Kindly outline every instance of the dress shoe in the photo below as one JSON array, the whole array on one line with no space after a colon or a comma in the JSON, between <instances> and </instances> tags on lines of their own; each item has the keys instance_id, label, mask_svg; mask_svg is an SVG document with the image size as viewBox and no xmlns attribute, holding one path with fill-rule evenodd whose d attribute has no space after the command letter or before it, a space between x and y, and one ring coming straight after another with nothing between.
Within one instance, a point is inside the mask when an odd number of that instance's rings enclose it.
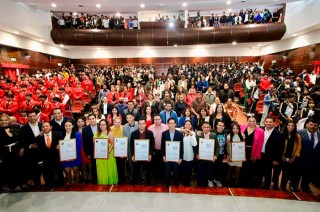
<instances>
[{"instance_id":1,"label":"dress shoe","mask_svg":"<svg viewBox=\"0 0 320 212\"><path fill-rule=\"evenodd\" d=\"M273 186L273 190L279 191L279 186Z\"/></svg>"},{"instance_id":2,"label":"dress shoe","mask_svg":"<svg viewBox=\"0 0 320 212\"><path fill-rule=\"evenodd\" d=\"M290 186L290 191L293 192L298 192L298 189L294 187Z\"/></svg>"},{"instance_id":3,"label":"dress shoe","mask_svg":"<svg viewBox=\"0 0 320 212\"><path fill-rule=\"evenodd\" d=\"M312 194L313 193L310 188L302 188L302 191L306 193Z\"/></svg>"}]
</instances>

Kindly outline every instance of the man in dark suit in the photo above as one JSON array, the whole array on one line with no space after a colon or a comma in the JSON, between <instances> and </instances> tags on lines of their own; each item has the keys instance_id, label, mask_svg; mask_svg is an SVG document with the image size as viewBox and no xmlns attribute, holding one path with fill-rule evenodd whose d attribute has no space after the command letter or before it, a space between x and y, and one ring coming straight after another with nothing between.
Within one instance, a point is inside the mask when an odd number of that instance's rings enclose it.
<instances>
[{"instance_id":1,"label":"man in dark suit","mask_svg":"<svg viewBox=\"0 0 320 212\"><path fill-rule=\"evenodd\" d=\"M91 179L93 183L96 183L97 182L96 163L96 162L93 156L94 152L93 137L97 130L97 125L95 116L93 114L89 114L87 117L88 122L89 120L89 125L85 127L82 131L82 140L85 154L87 158L87 159L91 160L91 162L88 166L88 178L89 182Z\"/></svg>"},{"instance_id":2,"label":"man in dark suit","mask_svg":"<svg viewBox=\"0 0 320 212\"><path fill-rule=\"evenodd\" d=\"M132 183L137 185L140 171L141 167L142 168L144 169L145 173L146 184L149 185L151 184L151 162L154 149L155 143L154 137L152 132L148 130L146 130L146 119L142 117L140 117L138 123L138 130L133 131L131 135L130 142L130 147L132 155L133 167L133 176ZM149 157L148 161L138 161L135 159L134 144L134 140L136 140L137 139L148 139L149 141Z\"/></svg>"},{"instance_id":3,"label":"man in dark suit","mask_svg":"<svg viewBox=\"0 0 320 212\"><path fill-rule=\"evenodd\" d=\"M24 125L21 129L21 134L24 136L21 136L23 148L25 149L26 167L27 180L32 180L34 181L29 183L31 184L40 185L40 169L39 169L37 157L38 153L37 145L35 142L35 137L42 133L42 123L38 123L37 120L37 115L35 111L28 111L27 113L28 123Z\"/></svg>"},{"instance_id":4,"label":"man in dark suit","mask_svg":"<svg viewBox=\"0 0 320 212\"><path fill-rule=\"evenodd\" d=\"M108 104L108 98L106 95L104 98L103 96L103 100L102 103L99 104L99 108L102 114L106 116L104 117L107 117L107 115L111 114L112 110L112 106L109 102Z\"/></svg>"},{"instance_id":5,"label":"man in dark suit","mask_svg":"<svg viewBox=\"0 0 320 212\"><path fill-rule=\"evenodd\" d=\"M181 164L183 157L183 134L175 129L176 127L176 120L173 118L169 118L167 122L168 126L169 129L165 131L162 133L161 144L161 148L162 152L163 160L165 164L165 170L166 180L167 186L170 186L171 176L171 171L173 171L174 179L173 178L173 183L176 187L178 185L179 169L179 165ZM178 162L170 162L166 160L166 156L165 147L166 141L179 141L180 143L180 158Z\"/></svg>"},{"instance_id":6,"label":"man in dark suit","mask_svg":"<svg viewBox=\"0 0 320 212\"><path fill-rule=\"evenodd\" d=\"M48 186L63 185L64 182L63 171L62 167L60 163L59 152L57 148L59 141L60 137L59 132L52 131L52 127L49 122L44 122L42 125L43 134L39 134L35 139L35 143L37 144L41 161L38 163L42 165L42 170L44 179L47 187Z\"/></svg>"},{"instance_id":7,"label":"man in dark suit","mask_svg":"<svg viewBox=\"0 0 320 212\"><path fill-rule=\"evenodd\" d=\"M279 177L281 170L279 166L284 150L285 142L283 134L279 130L274 127L274 117L267 117L265 120L264 143L261 152L261 159L259 167L260 171L261 169L260 176L261 177L260 181L262 181L262 177L265 177L264 185L264 189L269 190L271 182L271 177L274 184L274 190L279 190L278 184L279 182ZM273 170L273 178L272 175L272 168Z\"/></svg>"},{"instance_id":8,"label":"man in dark suit","mask_svg":"<svg viewBox=\"0 0 320 212\"><path fill-rule=\"evenodd\" d=\"M320 145L319 138L320 140L319 124L317 121L309 117L306 121L306 129L300 130L297 132L300 134L302 142L302 146L300 154L299 167L299 172L300 170L299 176L295 183L296 186L300 180L300 176L302 177L301 184L301 188L304 192L311 193L309 185L316 172L320 168L316 165L319 164L320 154Z\"/></svg>"},{"instance_id":9,"label":"man in dark suit","mask_svg":"<svg viewBox=\"0 0 320 212\"><path fill-rule=\"evenodd\" d=\"M69 118L67 118L63 117L63 114L61 109L59 108L55 108L53 111L54 120L53 118L50 122L51 127L52 125L52 130L55 131L62 132L60 133L65 134L65 129L64 125L67 120L69 120Z\"/></svg>"}]
</instances>

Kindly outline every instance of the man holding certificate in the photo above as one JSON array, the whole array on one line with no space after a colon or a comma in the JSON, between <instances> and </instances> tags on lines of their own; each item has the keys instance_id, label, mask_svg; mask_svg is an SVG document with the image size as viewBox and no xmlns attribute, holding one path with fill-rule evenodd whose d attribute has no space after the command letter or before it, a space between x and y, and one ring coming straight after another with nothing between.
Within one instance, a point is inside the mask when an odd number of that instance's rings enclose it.
<instances>
[{"instance_id":1,"label":"man holding certificate","mask_svg":"<svg viewBox=\"0 0 320 212\"><path fill-rule=\"evenodd\" d=\"M130 147L132 155L133 167L133 175L132 184L138 184L140 170L142 167L145 173L145 180L147 185L151 185L151 162L154 148L155 144L154 136L152 132L148 130L146 130L146 122L145 118L141 117L138 122L138 130L133 131L131 135L130 142Z\"/></svg>"},{"instance_id":2,"label":"man holding certificate","mask_svg":"<svg viewBox=\"0 0 320 212\"><path fill-rule=\"evenodd\" d=\"M161 146L163 160L165 163L165 170L166 180L167 186L170 186L171 176L170 174L172 170L174 175L173 184L178 187L179 168L180 163L181 164L183 157L183 148L184 150L183 143L183 134L175 129L176 127L176 120L173 118L169 118L167 122L168 124L169 129L165 131L162 133ZM166 152L170 150L170 145L173 145L173 143L170 144L170 140L172 143L173 141L178 142L181 144L175 149L180 148L179 151L179 156L177 161L170 160L170 162L168 157L174 154L174 150L170 153Z\"/></svg>"}]
</instances>

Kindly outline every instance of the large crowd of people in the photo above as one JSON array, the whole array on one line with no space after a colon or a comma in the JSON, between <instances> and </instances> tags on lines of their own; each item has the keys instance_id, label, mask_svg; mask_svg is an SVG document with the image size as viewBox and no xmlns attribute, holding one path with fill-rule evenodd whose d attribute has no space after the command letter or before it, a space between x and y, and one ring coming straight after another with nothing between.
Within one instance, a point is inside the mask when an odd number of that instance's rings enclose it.
<instances>
[{"instance_id":1,"label":"large crowd of people","mask_svg":"<svg viewBox=\"0 0 320 212\"><path fill-rule=\"evenodd\" d=\"M106 185L123 184L155 184L212 187L220 187L225 186L297 191L299 187L302 191L310 193L310 182L319 183L320 147L319 116L320 76L313 70L303 70L296 75L289 67L278 67L275 63L267 70L261 62L243 63L229 60L225 63L185 64L174 64L169 67L167 74L162 74L159 78L155 77L156 69L154 65L137 66L130 65L115 67L102 66L92 67L87 65L76 67L64 68L58 71L44 70L31 75L25 74L18 76L18 81L13 81L7 76L0 76L0 184L3 191L20 191L28 187L45 185L49 187L85 183L94 183ZM59 140L69 140L76 139L76 160L60 162L59 154L60 148ZM214 139L214 157L208 161L199 156L199 143L202 139ZM136 139L144 139L149 141L149 158L145 161L137 160L134 143ZM108 159L102 159L94 157L94 139L108 139ZM175 162L166 159L166 141L176 141L180 143L179 161ZM114 157L114 139L128 137L128 148L127 157ZM245 159L237 162L232 159L232 142L245 142ZM67 116L68 111L79 101L84 109ZM241 112L239 105L247 112L247 120L238 120ZM234 88L239 84L244 91L243 96ZM256 109L263 103L263 114ZM90 101L86 101L85 96L89 96Z\"/></svg>"}]
</instances>

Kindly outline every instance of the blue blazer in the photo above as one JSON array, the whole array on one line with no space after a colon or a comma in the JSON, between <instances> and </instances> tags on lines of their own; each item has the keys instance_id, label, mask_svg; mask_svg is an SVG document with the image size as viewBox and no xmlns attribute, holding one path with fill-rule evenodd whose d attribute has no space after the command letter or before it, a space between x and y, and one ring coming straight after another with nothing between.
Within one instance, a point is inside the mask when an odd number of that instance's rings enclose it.
<instances>
[{"instance_id":1,"label":"blue blazer","mask_svg":"<svg viewBox=\"0 0 320 212\"><path fill-rule=\"evenodd\" d=\"M173 141L180 141L180 159L183 159L183 149L184 151L183 142L183 137L184 139L183 133L179 132L180 131L175 130ZM170 134L169 130L167 130L162 133L161 144L162 157L163 156L165 156L165 142L167 141L171 141Z\"/></svg>"},{"instance_id":2,"label":"blue blazer","mask_svg":"<svg viewBox=\"0 0 320 212\"><path fill-rule=\"evenodd\" d=\"M186 117L182 115L183 116L180 116L179 120L178 127L183 127L186 121ZM193 129L194 130L196 129L197 123L196 118L193 116L191 116L191 121Z\"/></svg>"},{"instance_id":3,"label":"blue blazer","mask_svg":"<svg viewBox=\"0 0 320 212\"><path fill-rule=\"evenodd\" d=\"M320 153L320 142L319 140L315 148L312 145L308 135L307 129L302 129L304 130L298 130L299 135L300 133L302 146L300 156L302 164L307 165L311 165L318 161L320 157L319 155ZM320 133L319 131L315 132L317 133L318 141L320 138Z\"/></svg>"},{"instance_id":4,"label":"blue blazer","mask_svg":"<svg viewBox=\"0 0 320 212\"><path fill-rule=\"evenodd\" d=\"M163 111L161 111L159 115L161 116L162 122L163 124L167 124L166 122L167 118L166 117L166 113L164 109ZM170 112L170 118L174 118L175 119L177 124L178 124L178 117L176 112L172 110Z\"/></svg>"}]
</instances>

